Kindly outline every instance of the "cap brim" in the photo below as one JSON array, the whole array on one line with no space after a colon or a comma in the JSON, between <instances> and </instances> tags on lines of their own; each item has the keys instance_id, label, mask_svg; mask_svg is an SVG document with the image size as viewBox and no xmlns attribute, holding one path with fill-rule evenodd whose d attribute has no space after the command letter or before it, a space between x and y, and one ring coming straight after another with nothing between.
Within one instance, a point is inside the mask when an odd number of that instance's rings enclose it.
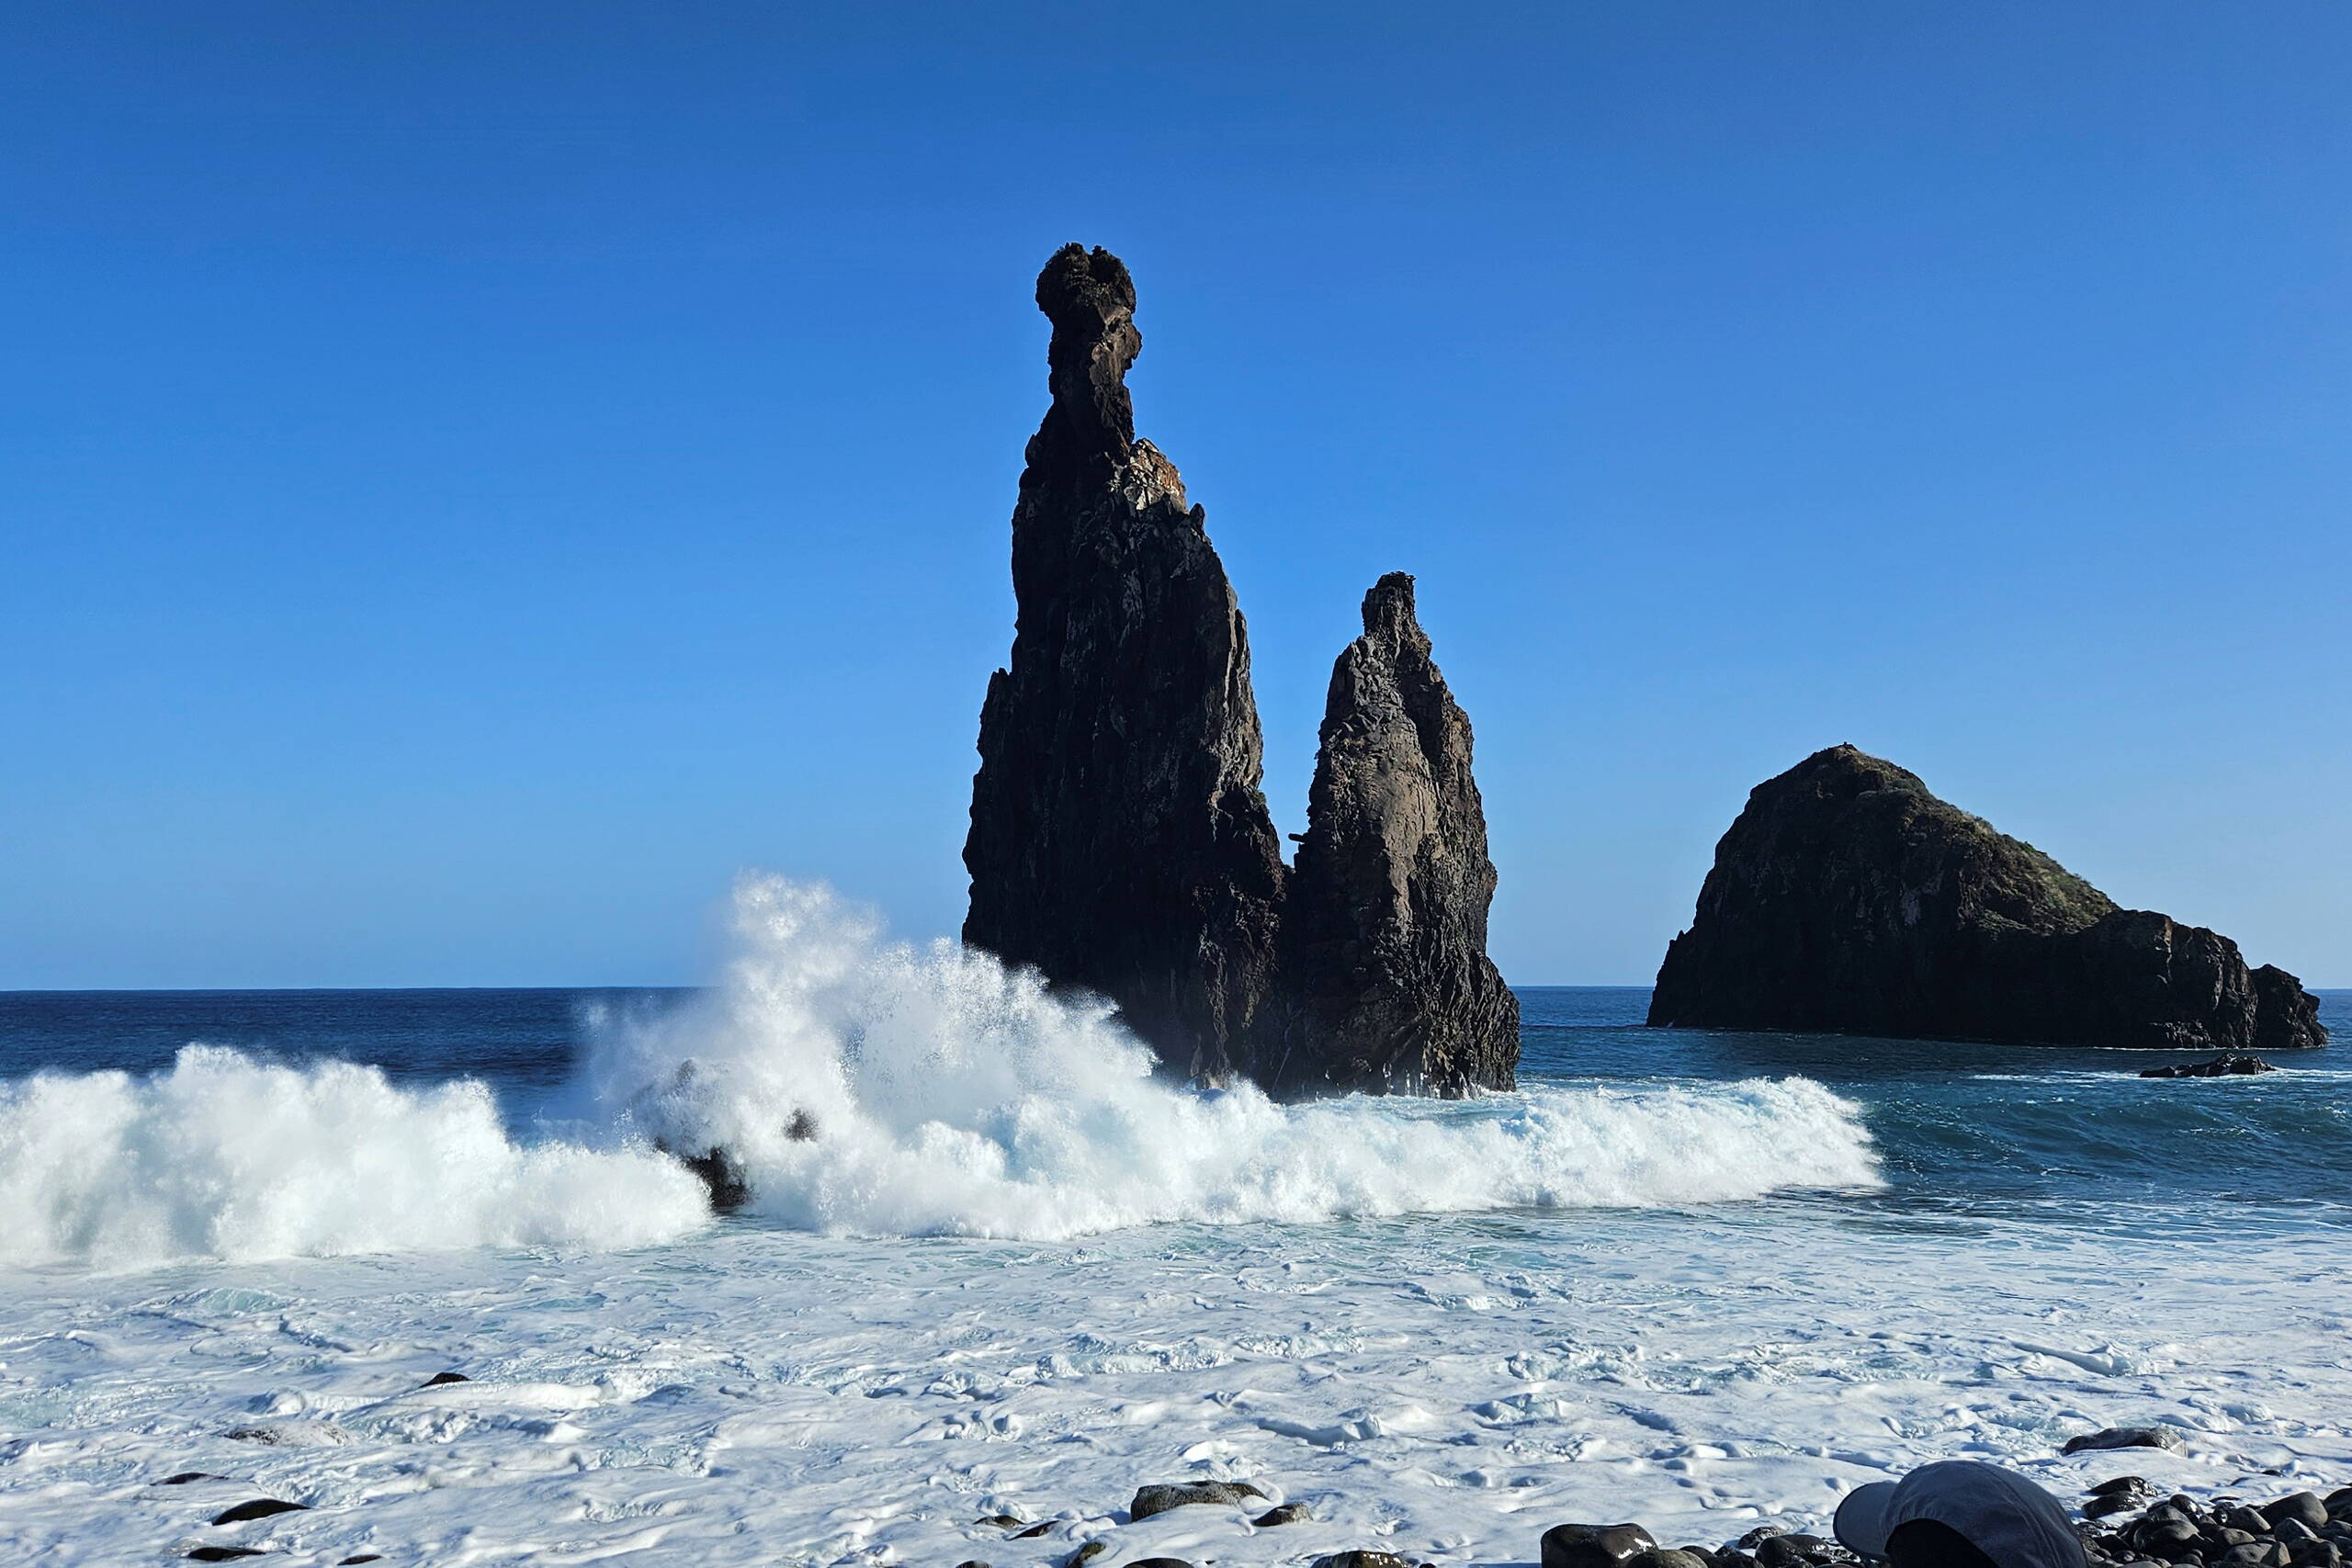
<instances>
[{"instance_id":1,"label":"cap brim","mask_svg":"<svg viewBox=\"0 0 2352 1568\"><path fill-rule=\"evenodd\" d=\"M1891 1528L1889 1517L1898 1483L1893 1481L1865 1484L1847 1495L1838 1505L1833 1519L1833 1532L1840 1543L1863 1556L1884 1559Z\"/></svg>"}]
</instances>

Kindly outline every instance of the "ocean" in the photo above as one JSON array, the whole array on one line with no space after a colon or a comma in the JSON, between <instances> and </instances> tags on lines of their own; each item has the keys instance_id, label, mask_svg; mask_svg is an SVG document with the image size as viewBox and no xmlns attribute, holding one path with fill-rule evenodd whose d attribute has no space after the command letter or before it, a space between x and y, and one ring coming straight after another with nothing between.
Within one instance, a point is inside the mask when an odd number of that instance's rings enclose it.
<instances>
[{"instance_id":1,"label":"ocean","mask_svg":"<svg viewBox=\"0 0 2352 1568\"><path fill-rule=\"evenodd\" d=\"M1643 989L1524 989L1521 1092L1464 1103L1355 1100L1296 1107L1160 1085L1112 1021L949 945L899 946L820 890L763 881L743 890L735 957L708 989L0 994L0 1562L140 1563L243 1546L291 1563L931 1563L1057 1564L1099 1538L1106 1568L1153 1556L1270 1565L1367 1545L1437 1564L1527 1562L1553 1523L1639 1519L1665 1540L1717 1544L1761 1523L1821 1530L1846 1489L1936 1458L1996 1458L2065 1494L2125 1472L2200 1495L2352 1483L2352 1074L2323 1052L2259 1079L2143 1081L2135 1070L2178 1055L1644 1029ZM1227 1506L1125 1518L1138 1485L1240 1479L1316 1517L1261 1530ZM723 1219L653 1141L741 1151L755 1201ZM2183 1434L2178 1450L2059 1456L2068 1435L2156 1422ZM266 1495L305 1509L215 1528L215 1513ZM2322 993L2323 1021L2352 1040L2352 992ZM997 1514L1046 1527L1012 1539Z\"/></svg>"}]
</instances>

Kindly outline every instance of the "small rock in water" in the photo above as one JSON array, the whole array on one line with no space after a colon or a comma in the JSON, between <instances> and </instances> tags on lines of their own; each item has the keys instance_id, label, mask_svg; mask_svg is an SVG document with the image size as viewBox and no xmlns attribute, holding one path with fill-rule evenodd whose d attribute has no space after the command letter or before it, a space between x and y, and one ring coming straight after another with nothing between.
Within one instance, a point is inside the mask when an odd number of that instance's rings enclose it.
<instances>
[{"instance_id":1,"label":"small rock in water","mask_svg":"<svg viewBox=\"0 0 2352 1568\"><path fill-rule=\"evenodd\" d=\"M1053 1527L1053 1521L1046 1521L1016 1532L1012 1538L1018 1540L1037 1538L1048 1534Z\"/></svg>"},{"instance_id":2,"label":"small rock in water","mask_svg":"<svg viewBox=\"0 0 2352 1568\"><path fill-rule=\"evenodd\" d=\"M2143 1448L2175 1450L2181 1446L2182 1440L2178 1433L2168 1427L2111 1427L2068 1439L2061 1452L2069 1455L2081 1451Z\"/></svg>"},{"instance_id":3,"label":"small rock in water","mask_svg":"<svg viewBox=\"0 0 2352 1568\"><path fill-rule=\"evenodd\" d=\"M703 1181L713 1211L721 1213L736 1212L749 1202L751 1192L743 1168L730 1152L721 1147L712 1146L695 1156L663 1148Z\"/></svg>"},{"instance_id":4,"label":"small rock in water","mask_svg":"<svg viewBox=\"0 0 2352 1568\"><path fill-rule=\"evenodd\" d=\"M1193 1568L1193 1564L1183 1560L1166 1557L1155 1557L1137 1561L1128 1564L1126 1568Z\"/></svg>"},{"instance_id":5,"label":"small rock in water","mask_svg":"<svg viewBox=\"0 0 2352 1568\"><path fill-rule=\"evenodd\" d=\"M1782 1527L1767 1525L1756 1528L1738 1539L1735 1544L1737 1550L1752 1551L1767 1540L1788 1533Z\"/></svg>"},{"instance_id":6,"label":"small rock in water","mask_svg":"<svg viewBox=\"0 0 2352 1568\"><path fill-rule=\"evenodd\" d=\"M1293 1501L1279 1506L1252 1519L1253 1525L1258 1528L1270 1528L1301 1522L1311 1522L1314 1517L1311 1507L1304 1501Z\"/></svg>"},{"instance_id":7,"label":"small rock in water","mask_svg":"<svg viewBox=\"0 0 2352 1568\"><path fill-rule=\"evenodd\" d=\"M1130 1521L1138 1521L1175 1507L1203 1505L1241 1506L1250 1501L1269 1501L1265 1494L1248 1483L1200 1482L1143 1486L1136 1493L1129 1508Z\"/></svg>"},{"instance_id":8,"label":"small rock in water","mask_svg":"<svg viewBox=\"0 0 2352 1568\"><path fill-rule=\"evenodd\" d=\"M991 1564L977 1560L967 1560L957 1564L956 1568L992 1568Z\"/></svg>"},{"instance_id":9,"label":"small rock in water","mask_svg":"<svg viewBox=\"0 0 2352 1568\"><path fill-rule=\"evenodd\" d=\"M1640 1553L1655 1550L1657 1543L1645 1528L1631 1523L1615 1525L1564 1524L1546 1531L1540 1541L1541 1568L1617 1568Z\"/></svg>"},{"instance_id":10,"label":"small rock in water","mask_svg":"<svg viewBox=\"0 0 2352 1568\"><path fill-rule=\"evenodd\" d=\"M175 1473L154 1483L160 1485L180 1485L206 1480L225 1479L202 1472L184 1472Z\"/></svg>"},{"instance_id":11,"label":"small rock in water","mask_svg":"<svg viewBox=\"0 0 2352 1568\"><path fill-rule=\"evenodd\" d=\"M975 1521L976 1525L1004 1529L1012 1529L1021 1528L1029 1522L1005 1512L981 1517Z\"/></svg>"},{"instance_id":12,"label":"small rock in water","mask_svg":"<svg viewBox=\"0 0 2352 1568\"><path fill-rule=\"evenodd\" d=\"M187 1554L187 1560L207 1562L225 1562L266 1554L258 1549L237 1547L207 1546L195 1549Z\"/></svg>"},{"instance_id":13,"label":"small rock in water","mask_svg":"<svg viewBox=\"0 0 2352 1568\"><path fill-rule=\"evenodd\" d=\"M1109 1551L1108 1543L1099 1539L1086 1542L1064 1560L1063 1568L1080 1568Z\"/></svg>"},{"instance_id":14,"label":"small rock in water","mask_svg":"<svg viewBox=\"0 0 2352 1568\"><path fill-rule=\"evenodd\" d=\"M421 1386L430 1388L467 1382L472 1381L465 1374L450 1371L447 1371L434 1374Z\"/></svg>"},{"instance_id":15,"label":"small rock in water","mask_svg":"<svg viewBox=\"0 0 2352 1568\"><path fill-rule=\"evenodd\" d=\"M374 1553L364 1553L347 1557L340 1561L338 1568L348 1568L352 1565L362 1564L380 1561L382 1555Z\"/></svg>"},{"instance_id":16,"label":"small rock in water","mask_svg":"<svg viewBox=\"0 0 2352 1568\"><path fill-rule=\"evenodd\" d=\"M1309 1568L1413 1568L1405 1560L1389 1553L1374 1550L1354 1550L1316 1558Z\"/></svg>"},{"instance_id":17,"label":"small rock in water","mask_svg":"<svg viewBox=\"0 0 2352 1568\"><path fill-rule=\"evenodd\" d=\"M2155 1495L2154 1486L2143 1478L2132 1475L2115 1477L2090 1489L2089 1499L2083 1506L2082 1511L2086 1518L2096 1519L2143 1506Z\"/></svg>"},{"instance_id":18,"label":"small rock in water","mask_svg":"<svg viewBox=\"0 0 2352 1568\"><path fill-rule=\"evenodd\" d=\"M2196 1078L2232 1076L2251 1076L2278 1071L2277 1067L2259 1057L2242 1054L2225 1054L2205 1062L2176 1065L2142 1070L2139 1076L2144 1078Z\"/></svg>"},{"instance_id":19,"label":"small rock in water","mask_svg":"<svg viewBox=\"0 0 2352 1568\"><path fill-rule=\"evenodd\" d=\"M258 1498L232 1506L213 1517L210 1523L216 1527L248 1521L294 1511L306 1511L309 1506L271 1498Z\"/></svg>"}]
</instances>

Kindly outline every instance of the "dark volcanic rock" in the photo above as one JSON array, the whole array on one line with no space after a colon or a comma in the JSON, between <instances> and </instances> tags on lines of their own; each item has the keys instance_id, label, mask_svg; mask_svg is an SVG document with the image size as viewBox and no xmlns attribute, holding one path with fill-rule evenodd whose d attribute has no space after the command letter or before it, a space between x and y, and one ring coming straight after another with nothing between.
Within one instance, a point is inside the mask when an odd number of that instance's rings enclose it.
<instances>
[{"instance_id":1,"label":"dark volcanic rock","mask_svg":"<svg viewBox=\"0 0 2352 1568\"><path fill-rule=\"evenodd\" d=\"M1131 1523L1179 1506L1208 1505L1240 1506L1251 1501L1267 1501L1266 1495L1250 1483L1209 1481L1148 1485L1139 1488L1132 1500L1129 1511Z\"/></svg>"},{"instance_id":2,"label":"dark volcanic rock","mask_svg":"<svg viewBox=\"0 0 2352 1568\"><path fill-rule=\"evenodd\" d=\"M2182 1438L2170 1427L2111 1427L2069 1438L2062 1448L2062 1455L2090 1450L2109 1450L2134 1448L2177 1450L2182 1446Z\"/></svg>"},{"instance_id":3,"label":"dark volcanic rock","mask_svg":"<svg viewBox=\"0 0 2352 1568\"><path fill-rule=\"evenodd\" d=\"M1635 1556L1657 1548L1656 1540L1641 1525L1629 1523L1611 1526L1571 1523L1555 1527L1543 1534L1539 1548L1541 1568L1615 1568Z\"/></svg>"},{"instance_id":4,"label":"dark volcanic rock","mask_svg":"<svg viewBox=\"0 0 2352 1568\"><path fill-rule=\"evenodd\" d=\"M2228 1076L2252 1076L2278 1071L2274 1066L2257 1057L2243 1055L2225 1055L2206 1062L2177 1065L2142 1070L2139 1076L2145 1078L2211 1077Z\"/></svg>"},{"instance_id":5,"label":"dark volcanic rock","mask_svg":"<svg viewBox=\"0 0 2352 1568\"><path fill-rule=\"evenodd\" d=\"M703 1182L713 1212L725 1214L738 1211L749 1202L751 1195L747 1174L734 1153L723 1147L713 1146L693 1156L663 1148Z\"/></svg>"},{"instance_id":6,"label":"dark volcanic rock","mask_svg":"<svg viewBox=\"0 0 2352 1568\"><path fill-rule=\"evenodd\" d=\"M308 1506L273 1498L259 1498L232 1506L213 1517L209 1523L217 1527L271 1517L288 1512L305 1511Z\"/></svg>"},{"instance_id":7,"label":"dark volcanic rock","mask_svg":"<svg viewBox=\"0 0 2352 1568\"><path fill-rule=\"evenodd\" d=\"M1933 795L1915 774L1848 746L1837 746L1758 787L1719 845L1691 928L1672 942L1659 973L1648 1018L1653 1025L1787 1030L2014 1043L2247 1051L2324 1045L2314 999L2294 977L2270 966L2250 970L2228 939L2149 911L2126 910L2036 850Z\"/></svg>"},{"instance_id":8,"label":"dark volcanic rock","mask_svg":"<svg viewBox=\"0 0 2352 1568\"><path fill-rule=\"evenodd\" d=\"M1284 865L1261 788L1262 740L1251 687L1247 628L1222 566L1171 463L1135 434L1125 373L1140 350L1132 279L1115 256L1072 244L1055 254L1039 278L1035 299L1053 327L1048 356L1052 404L1029 447L1012 526L1017 627L1008 667L991 677L983 710L966 862L972 884L964 939L1055 982L1106 996L1170 1068L1213 1081L1247 1067L1247 1037L1269 987Z\"/></svg>"},{"instance_id":9,"label":"dark volcanic rock","mask_svg":"<svg viewBox=\"0 0 2352 1568\"><path fill-rule=\"evenodd\" d=\"M1310 1522L1315 1518L1310 1506L1303 1501L1292 1501L1279 1506L1255 1517L1251 1522L1256 1529L1275 1528L1295 1523Z\"/></svg>"},{"instance_id":10,"label":"dark volcanic rock","mask_svg":"<svg viewBox=\"0 0 2352 1568\"><path fill-rule=\"evenodd\" d=\"M1282 919L1280 1039L1260 1049L1260 1080L1278 1093L1419 1091L1450 1096L1513 1087L1518 1052L1518 1002L1486 953L1487 915L1496 883L1479 792L1472 774L1472 728L1431 658L1431 643L1417 620L1412 577L1392 572L1374 584L1363 604L1364 633L1341 653L1332 673L1305 833Z\"/></svg>"}]
</instances>

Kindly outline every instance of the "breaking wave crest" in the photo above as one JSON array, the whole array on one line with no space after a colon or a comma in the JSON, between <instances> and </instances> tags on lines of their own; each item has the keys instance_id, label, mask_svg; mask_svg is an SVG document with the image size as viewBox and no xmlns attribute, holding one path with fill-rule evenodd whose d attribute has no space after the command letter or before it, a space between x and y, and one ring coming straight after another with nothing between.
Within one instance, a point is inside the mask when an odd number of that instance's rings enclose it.
<instances>
[{"instance_id":1,"label":"breaking wave crest","mask_svg":"<svg viewBox=\"0 0 2352 1568\"><path fill-rule=\"evenodd\" d=\"M582 1073L583 1113L690 1153L723 1147L742 1168L752 1212L800 1228L864 1235L946 1234L1050 1239L1157 1222L1285 1222L1522 1206L1667 1205L1755 1197L1776 1189L1875 1186L1876 1159L1856 1108L1806 1079L1693 1088L1544 1089L1464 1103L1358 1097L1283 1107L1249 1086L1202 1094L1152 1077L1149 1053L1114 1023L1108 1007L1048 994L1037 976L953 943L894 944L823 887L754 877L737 889L735 958L714 990L667 1016L605 1020Z\"/></svg>"},{"instance_id":2,"label":"breaking wave crest","mask_svg":"<svg viewBox=\"0 0 2352 1568\"><path fill-rule=\"evenodd\" d=\"M480 1081L404 1089L375 1067L329 1060L292 1066L195 1044L161 1074L40 1074L0 1089L0 1262L128 1268L195 1258L233 1259L528 1245L605 1249L675 1240L708 1222L701 1179L658 1150L728 1150L749 1187L748 1211L786 1225L829 1233L1058 1238L1159 1222L1288 1222L1525 1206L1660 1206L1752 1198L1778 1189L1876 1186L1876 1156L1855 1107L1804 1078L1686 1088L1541 1089L1465 1103L1363 1097L1280 1106L1251 1087L1201 1093L1153 1077L1149 1054L1115 1022L1107 1005L1048 994L1038 977L950 942L896 944L826 888L759 876L736 890L736 953L716 987L666 1010L596 1017L560 1119L520 1136Z\"/></svg>"},{"instance_id":3,"label":"breaking wave crest","mask_svg":"<svg viewBox=\"0 0 2352 1568\"><path fill-rule=\"evenodd\" d=\"M611 1247L668 1239L701 1224L708 1213L697 1180L652 1150L519 1144L506 1132L488 1087L469 1079L414 1091L391 1084L378 1068L329 1060L299 1067L262 1062L232 1049L190 1045L168 1070L139 1078L126 1073L43 1074L0 1088L0 1262L138 1267L197 1257L232 1259L525 1245Z\"/></svg>"}]
</instances>

